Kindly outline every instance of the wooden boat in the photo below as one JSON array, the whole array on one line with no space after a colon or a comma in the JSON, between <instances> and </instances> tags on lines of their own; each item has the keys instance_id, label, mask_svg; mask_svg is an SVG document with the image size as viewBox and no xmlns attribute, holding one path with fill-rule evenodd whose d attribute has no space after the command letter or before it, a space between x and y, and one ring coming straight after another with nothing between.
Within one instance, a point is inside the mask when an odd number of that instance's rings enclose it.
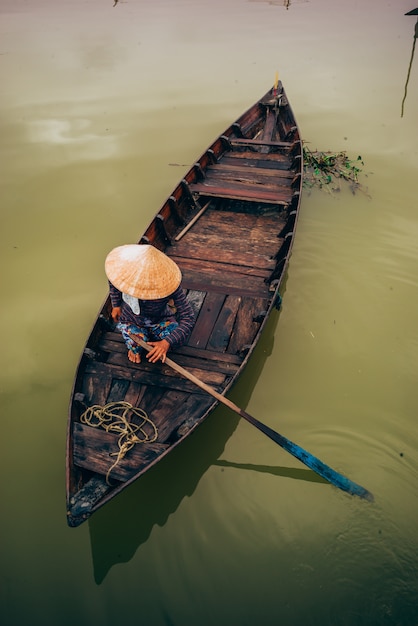
<instances>
[{"instance_id":1,"label":"wooden boat","mask_svg":"<svg viewBox=\"0 0 418 626\"><path fill-rule=\"evenodd\" d=\"M297 125L282 84L278 83L214 141L190 169L161 207L138 242L154 245L173 259L181 267L184 288L196 314L196 323L187 344L170 354L170 358L223 396L236 381L254 350L270 312L280 304L280 288L290 255L299 211L303 169L302 143ZM164 364L131 364L121 335L111 326L110 301L107 297L88 338L77 369L70 402L67 438L67 518L69 526L77 526L157 463L194 431L218 404L218 400ZM114 424L123 412L124 434L100 421L92 407L114 412L109 423Z\"/></svg>"}]
</instances>

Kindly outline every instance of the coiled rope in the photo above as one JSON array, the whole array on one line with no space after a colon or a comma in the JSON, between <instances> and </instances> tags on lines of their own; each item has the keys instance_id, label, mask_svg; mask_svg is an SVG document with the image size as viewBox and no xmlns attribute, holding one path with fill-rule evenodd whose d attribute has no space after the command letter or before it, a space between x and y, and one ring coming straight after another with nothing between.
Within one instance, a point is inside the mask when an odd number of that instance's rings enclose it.
<instances>
[{"instance_id":1,"label":"coiled rope","mask_svg":"<svg viewBox=\"0 0 418 626\"><path fill-rule=\"evenodd\" d=\"M110 456L117 456L116 460L111 466L107 472L106 477L106 481L110 486L109 477L111 472L134 446L139 443L152 443L156 441L158 436L158 429L143 409L136 407L125 401L115 401L102 406L98 405L93 405L87 408L85 412L80 416L80 422L89 426L96 428L102 428L109 433L115 433L120 435L118 441L119 452L111 453ZM140 423L129 421L128 417L130 413L138 418ZM144 428L148 425L151 429L151 434L150 436Z\"/></svg>"}]
</instances>

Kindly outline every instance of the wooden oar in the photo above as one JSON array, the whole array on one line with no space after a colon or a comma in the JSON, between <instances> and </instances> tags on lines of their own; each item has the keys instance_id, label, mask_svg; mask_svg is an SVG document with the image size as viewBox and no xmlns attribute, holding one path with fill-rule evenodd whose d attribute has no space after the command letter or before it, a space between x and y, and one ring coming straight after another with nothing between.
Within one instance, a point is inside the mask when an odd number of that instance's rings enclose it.
<instances>
[{"instance_id":1,"label":"wooden oar","mask_svg":"<svg viewBox=\"0 0 418 626\"><path fill-rule=\"evenodd\" d=\"M368 490L335 471L317 458L296 444L292 442L252 416L236 405L230 400L202 381L170 359L166 357L165 363L184 377L209 394L243 418L315 472L334 485L342 490L370 501L374 500L373 496ZM131 338L148 352L153 348L146 343L136 335L130 334Z\"/></svg>"}]
</instances>

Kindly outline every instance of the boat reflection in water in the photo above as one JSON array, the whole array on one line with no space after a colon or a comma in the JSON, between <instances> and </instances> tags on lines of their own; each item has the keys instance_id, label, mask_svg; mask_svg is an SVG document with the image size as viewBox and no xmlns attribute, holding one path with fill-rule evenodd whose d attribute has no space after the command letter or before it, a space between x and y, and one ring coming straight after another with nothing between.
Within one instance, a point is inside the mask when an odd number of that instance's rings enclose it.
<instances>
[{"instance_id":1,"label":"boat reflection in water","mask_svg":"<svg viewBox=\"0 0 418 626\"><path fill-rule=\"evenodd\" d=\"M220 406L196 431L188 440L184 441L180 447L116 498L98 511L88 520L95 580L97 584L101 584L114 564L130 562L138 549L148 538L154 526L164 526L169 518L177 509L185 497L190 497L196 489L201 479L212 465L228 466L227 462L220 459L226 444L237 427L240 418L225 407ZM280 313L275 310L271 315L258 345L248 365L230 395L241 407L246 408L264 366L270 355L274 344L274 336ZM309 469L298 470L281 467L270 468L271 473L306 480L324 481ZM260 433L253 432L255 437L263 437Z\"/></svg>"}]
</instances>

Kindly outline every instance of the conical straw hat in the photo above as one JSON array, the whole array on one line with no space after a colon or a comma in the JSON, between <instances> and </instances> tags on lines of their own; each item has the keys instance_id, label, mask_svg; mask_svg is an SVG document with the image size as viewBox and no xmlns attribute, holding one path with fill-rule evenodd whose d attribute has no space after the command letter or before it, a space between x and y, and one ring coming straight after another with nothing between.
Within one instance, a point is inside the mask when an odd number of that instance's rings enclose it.
<instances>
[{"instance_id":1,"label":"conical straw hat","mask_svg":"<svg viewBox=\"0 0 418 626\"><path fill-rule=\"evenodd\" d=\"M110 282L121 292L143 300L161 299L170 295L179 287L182 278L180 270L176 263L163 253L153 246L144 244L129 244L114 248L108 255L105 261L105 272Z\"/></svg>"}]
</instances>

